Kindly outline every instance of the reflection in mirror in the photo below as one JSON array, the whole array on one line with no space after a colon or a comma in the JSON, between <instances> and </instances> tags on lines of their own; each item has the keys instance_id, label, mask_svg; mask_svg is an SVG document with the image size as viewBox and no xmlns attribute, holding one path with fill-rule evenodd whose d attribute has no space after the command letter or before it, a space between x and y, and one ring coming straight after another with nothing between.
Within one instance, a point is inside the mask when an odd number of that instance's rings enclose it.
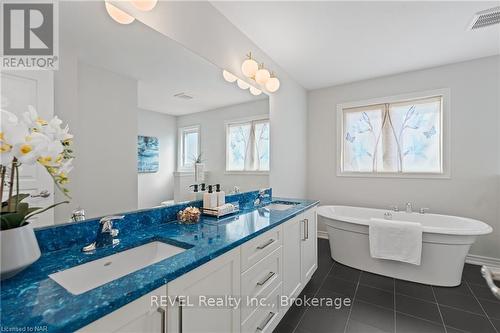
<instances>
[{"instance_id":1,"label":"reflection in mirror","mask_svg":"<svg viewBox=\"0 0 500 333\"><path fill-rule=\"evenodd\" d=\"M194 184L221 184L225 192L252 190L268 186L269 158L269 105L267 95L253 96L250 92L224 80L221 69L137 20L127 25L116 24L107 13L102 2L60 2L60 45L59 70L52 72L31 71L2 73L2 97L10 101L12 111L21 115L29 105L34 105L42 116L49 119L55 114L69 125L74 137L75 162L68 187L72 197L71 203L41 215L34 224L38 226L68 222L75 211L78 219L82 217L82 208L88 218L196 199L200 196L193 192ZM34 170L29 170L25 173L31 178L23 183L26 190L35 195L43 189L55 194L48 198L32 197L33 202L43 202L43 206L62 200L63 196L54 189L52 183Z\"/></svg>"}]
</instances>

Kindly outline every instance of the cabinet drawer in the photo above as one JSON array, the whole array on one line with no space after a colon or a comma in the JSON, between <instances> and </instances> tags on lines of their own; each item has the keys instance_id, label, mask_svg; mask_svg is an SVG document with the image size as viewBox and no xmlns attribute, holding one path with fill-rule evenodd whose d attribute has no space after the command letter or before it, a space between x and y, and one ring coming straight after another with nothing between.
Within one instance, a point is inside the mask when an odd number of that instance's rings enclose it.
<instances>
[{"instance_id":1,"label":"cabinet drawer","mask_svg":"<svg viewBox=\"0 0 500 333\"><path fill-rule=\"evenodd\" d=\"M263 297L276 287L275 286L282 282L282 248L280 247L241 275L241 293L243 297Z\"/></svg>"},{"instance_id":2,"label":"cabinet drawer","mask_svg":"<svg viewBox=\"0 0 500 333\"><path fill-rule=\"evenodd\" d=\"M241 332L257 333L264 332L272 332L277 325L281 319L281 312L279 302L281 295L281 288L282 286L280 282L271 292L267 298L265 304L254 311L249 318L242 323Z\"/></svg>"},{"instance_id":3,"label":"cabinet drawer","mask_svg":"<svg viewBox=\"0 0 500 333\"><path fill-rule=\"evenodd\" d=\"M252 240L249 241L241 246L241 271L243 272L255 264L280 246L281 246L282 240L281 225L268 231Z\"/></svg>"}]
</instances>

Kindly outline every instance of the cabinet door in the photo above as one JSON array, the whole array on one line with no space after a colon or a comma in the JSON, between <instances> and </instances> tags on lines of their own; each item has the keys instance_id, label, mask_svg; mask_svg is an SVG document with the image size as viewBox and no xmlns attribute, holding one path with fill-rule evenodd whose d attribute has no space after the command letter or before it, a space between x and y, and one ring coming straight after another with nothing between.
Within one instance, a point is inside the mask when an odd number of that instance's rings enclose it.
<instances>
[{"instance_id":1,"label":"cabinet door","mask_svg":"<svg viewBox=\"0 0 500 333\"><path fill-rule=\"evenodd\" d=\"M168 284L168 294L170 299L177 299L174 306L168 307L168 333L214 332L218 333L225 332L240 332L240 308L228 306L211 306L207 303L212 299L217 300L232 296L239 299L240 291L240 248L229 252L186 274Z\"/></svg>"},{"instance_id":2,"label":"cabinet door","mask_svg":"<svg viewBox=\"0 0 500 333\"><path fill-rule=\"evenodd\" d=\"M315 271L317 267L317 237L316 216L316 212L314 208L305 212L299 216L301 227L301 260L302 282L304 286L310 279L312 275Z\"/></svg>"},{"instance_id":3,"label":"cabinet door","mask_svg":"<svg viewBox=\"0 0 500 333\"><path fill-rule=\"evenodd\" d=\"M290 297L296 297L302 288L301 249L302 223L300 218L297 217L284 223L283 228L283 295Z\"/></svg>"},{"instance_id":4,"label":"cabinet door","mask_svg":"<svg viewBox=\"0 0 500 333\"><path fill-rule=\"evenodd\" d=\"M150 333L164 332L166 316L166 303L167 287L163 286L147 294L88 325L79 330L78 332L133 332Z\"/></svg>"}]
</instances>

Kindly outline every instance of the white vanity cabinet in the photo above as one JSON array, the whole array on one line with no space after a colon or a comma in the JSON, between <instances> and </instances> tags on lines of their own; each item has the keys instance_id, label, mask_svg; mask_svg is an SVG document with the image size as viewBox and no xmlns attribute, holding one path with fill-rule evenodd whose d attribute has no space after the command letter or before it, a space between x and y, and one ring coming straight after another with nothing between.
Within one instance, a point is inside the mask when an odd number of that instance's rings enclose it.
<instances>
[{"instance_id":1,"label":"white vanity cabinet","mask_svg":"<svg viewBox=\"0 0 500 333\"><path fill-rule=\"evenodd\" d=\"M280 306L281 295L292 297L298 296L317 268L317 240L315 208L311 208L288 221L189 272L148 294L103 317L80 330L84 332L162 332L174 333L215 332L219 333L230 332L241 333L272 332L288 309ZM234 303L227 303L228 296L242 300L238 307L233 307ZM254 298L265 301L252 306L247 305L248 298ZM209 302L225 300L225 306L211 306Z\"/></svg>"},{"instance_id":2,"label":"white vanity cabinet","mask_svg":"<svg viewBox=\"0 0 500 333\"><path fill-rule=\"evenodd\" d=\"M283 256L284 268L283 295L290 297L296 297L308 282L315 271L317 267L317 231L316 212L314 207L283 224Z\"/></svg>"},{"instance_id":3,"label":"white vanity cabinet","mask_svg":"<svg viewBox=\"0 0 500 333\"><path fill-rule=\"evenodd\" d=\"M232 307L229 302L222 306L210 305L212 301L226 301L226 297L232 297L239 298L240 292L240 256L239 247L184 275L168 284L168 296L175 301L175 305L168 308L167 318L168 326L167 332L171 333L194 332L211 332L215 333L226 332L240 332L240 308Z\"/></svg>"}]
</instances>

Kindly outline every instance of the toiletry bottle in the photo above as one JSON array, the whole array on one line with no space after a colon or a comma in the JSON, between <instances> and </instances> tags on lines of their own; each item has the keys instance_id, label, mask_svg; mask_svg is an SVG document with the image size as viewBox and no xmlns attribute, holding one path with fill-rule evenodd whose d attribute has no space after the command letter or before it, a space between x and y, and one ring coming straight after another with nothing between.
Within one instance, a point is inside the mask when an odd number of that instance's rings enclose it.
<instances>
[{"instance_id":1,"label":"toiletry bottle","mask_svg":"<svg viewBox=\"0 0 500 333\"><path fill-rule=\"evenodd\" d=\"M216 184L216 188L217 202L217 206L221 206L225 204L225 192L223 191L221 191L221 186L220 184Z\"/></svg>"},{"instance_id":2,"label":"toiletry bottle","mask_svg":"<svg viewBox=\"0 0 500 333\"><path fill-rule=\"evenodd\" d=\"M201 200L203 199L202 195L200 198L199 185L197 184L193 184L189 186L189 188L193 188L193 191L190 196L190 200Z\"/></svg>"},{"instance_id":3,"label":"toiletry bottle","mask_svg":"<svg viewBox=\"0 0 500 333\"><path fill-rule=\"evenodd\" d=\"M208 192L204 193L203 200L203 207L206 208L215 208L217 205L217 196L213 191L213 187L212 185L208 185Z\"/></svg>"}]
</instances>

